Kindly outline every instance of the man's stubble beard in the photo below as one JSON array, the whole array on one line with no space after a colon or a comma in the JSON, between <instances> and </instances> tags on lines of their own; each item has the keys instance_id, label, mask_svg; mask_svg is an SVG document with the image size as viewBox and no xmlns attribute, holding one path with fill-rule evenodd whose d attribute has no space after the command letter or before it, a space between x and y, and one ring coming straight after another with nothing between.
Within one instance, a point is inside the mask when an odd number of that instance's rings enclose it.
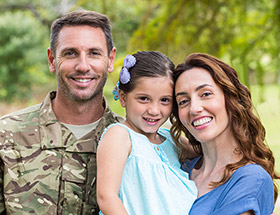
<instances>
[{"instance_id":1,"label":"man's stubble beard","mask_svg":"<svg viewBox=\"0 0 280 215\"><path fill-rule=\"evenodd\" d=\"M107 78L107 72L104 72L100 80L100 81L95 88L90 94L82 96L76 95L76 93L74 93L68 85L58 73L57 72L58 87L61 92L63 95L63 96L76 103L87 103L92 101L98 96L103 93L103 89L105 85Z\"/></svg>"}]
</instances>

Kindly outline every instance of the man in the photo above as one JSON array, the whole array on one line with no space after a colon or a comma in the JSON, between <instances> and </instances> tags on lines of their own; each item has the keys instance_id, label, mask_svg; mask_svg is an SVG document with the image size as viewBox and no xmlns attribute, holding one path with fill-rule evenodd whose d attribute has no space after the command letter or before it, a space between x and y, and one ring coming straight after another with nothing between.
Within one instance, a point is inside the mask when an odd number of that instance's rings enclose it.
<instances>
[{"instance_id":1,"label":"man","mask_svg":"<svg viewBox=\"0 0 280 215\"><path fill-rule=\"evenodd\" d=\"M48 52L49 71L57 75L57 91L49 93L43 103L25 109L2 117L0 121L0 180L1 186L0 213L15 214L98 214L98 209L96 198L96 147L104 128L114 122L122 120L120 117L111 112L103 96L103 88L107 78L107 72L112 72L116 51L113 45L109 19L105 16L96 12L86 11L75 11L56 20L53 24L51 30L51 44Z\"/></svg>"}]
</instances>

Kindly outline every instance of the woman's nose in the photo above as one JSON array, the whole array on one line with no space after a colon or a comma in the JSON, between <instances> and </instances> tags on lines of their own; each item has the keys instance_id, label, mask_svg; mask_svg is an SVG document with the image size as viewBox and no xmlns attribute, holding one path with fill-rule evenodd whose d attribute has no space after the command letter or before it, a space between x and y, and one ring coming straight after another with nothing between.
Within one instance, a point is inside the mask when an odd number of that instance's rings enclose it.
<instances>
[{"instance_id":1,"label":"woman's nose","mask_svg":"<svg viewBox=\"0 0 280 215\"><path fill-rule=\"evenodd\" d=\"M190 114L194 115L201 112L203 109L201 102L199 99L192 99L190 105Z\"/></svg>"}]
</instances>

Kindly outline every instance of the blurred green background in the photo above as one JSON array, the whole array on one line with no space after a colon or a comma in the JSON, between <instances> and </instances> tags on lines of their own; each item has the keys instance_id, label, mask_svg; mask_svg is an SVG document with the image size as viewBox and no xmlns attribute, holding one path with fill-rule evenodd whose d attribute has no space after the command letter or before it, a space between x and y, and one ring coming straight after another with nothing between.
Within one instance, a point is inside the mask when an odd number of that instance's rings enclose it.
<instances>
[{"instance_id":1,"label":"blurred green background","mask_svg":"<svg viewBox=\"0 0 280 215\"><path fill-rule=\"evenodd\" d=\"M115 64L115 72L110 74L104 92L112 109L119 114L125 115L118 102L113 101L111 92L117 80L122 61L126 54L131 54L139 50L158 50L168 55L175 64L182 62L189 53L196 52L205 52L220 58L232 66L238 71L241 81L251 89L254 104L267 131L267 142L273 151L276 159L276 169L280 173L280 131L280 12L280 0L235 0L229 1L223 0L89 0L1 0L0 7L0 116L33 104L41 102L49 90L54 90L56 86L55 76L48 71L46 50L49 45L50 25L54 19L70 11L77 9L83 9L94 10L105 14L111 19L114 43L117 48L117 58ZM277 202L276 211L280 215L280 207Z\"/></svg>"}]
</instances>

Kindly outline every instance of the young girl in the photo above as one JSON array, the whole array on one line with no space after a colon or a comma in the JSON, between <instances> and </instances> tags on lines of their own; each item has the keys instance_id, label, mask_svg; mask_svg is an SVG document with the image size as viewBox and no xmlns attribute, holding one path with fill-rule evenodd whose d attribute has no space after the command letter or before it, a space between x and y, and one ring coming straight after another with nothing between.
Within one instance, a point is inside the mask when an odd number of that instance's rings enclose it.
<instances>
[{"instance_id":1,"label":"young girl","mask_svg":"<svg viewBox=\"0 0 280 215\"><path fill-rule=\"evenodd\" d=\"M177 150L168 130L160 127L168 118L172 110L173 90L173 77L174 66L169 58L159 52L146 51L126 56L120 76L119 83L119 97L121 104L126 110L126 121L122 124L119 123L109 126L99 144L97 152L97 200L101 211L105 214L127 214L138 215L142 214L149 215L164 214L173 215L187 215L197 195L197 190L194 183L190 181L187 173L181 170L178 160Z\"/></svg>"}]
</instances>

